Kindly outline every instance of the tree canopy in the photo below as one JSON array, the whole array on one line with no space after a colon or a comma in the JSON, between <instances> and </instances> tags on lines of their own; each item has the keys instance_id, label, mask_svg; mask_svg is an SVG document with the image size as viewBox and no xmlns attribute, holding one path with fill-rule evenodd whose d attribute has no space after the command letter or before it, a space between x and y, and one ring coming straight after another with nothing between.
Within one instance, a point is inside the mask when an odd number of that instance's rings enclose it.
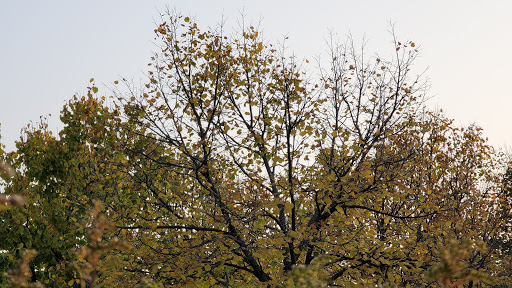
<instances>
[{"instance_id":1,"label":"tree canopy","mask_svg":"<svg viewBox=\"0 0 512 288\"><path fill-rule=\"evenodd\" d=\"M112 101L100 96L93 79L86 95L73 97L64 107L60 116L65 127L54 137L44 123L26 129L14 152L0 151L1 162L14 171L2 174L5 194L22 196L25 204L0 210L0 271L15 270L19 258L28 276L21 280L53 287L224 287L353 287L383 285L406 287L492 287L502 287L512 281L510 241L512 176L504 155L489 145L478 126L458 127L440 111L430 110L424 105L428 84L422 76L413 74L412 66L419 52L414 41L399 41L394 34L391 57L369 56L352 42L328 42L328 59L318 59L316 66L287 53L285 45L267 43L256 28L243 26L228 36L222 27L202 31L193 19L169 13L155 31L159 50L151 59L147 84L137 88L125 79L111 86ZM8 288L14 281L12 271L0 283ZM23 259L24 251L38 251Z\"/></svg>"}]
</instances>

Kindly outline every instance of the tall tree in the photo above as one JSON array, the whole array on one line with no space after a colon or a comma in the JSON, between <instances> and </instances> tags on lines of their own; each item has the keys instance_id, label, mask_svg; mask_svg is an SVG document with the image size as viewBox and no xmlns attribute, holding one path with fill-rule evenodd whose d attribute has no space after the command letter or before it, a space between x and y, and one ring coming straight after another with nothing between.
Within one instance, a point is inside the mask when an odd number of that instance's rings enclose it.
<instances>
[{"instance_id":1,"label":"tall tree","mask_svg":"<svg viewBox=\"0 0 512 288\"><path fill-rule=\"evenodd\" d=\"M1 268L4 272L11 268L25 250L35 250L37 253L29 264L31 271L31 281L45 284L52 287L80 286L80 272L75 266L78 248L87 245L86 227L90 221L88 212L93 206L91 201L98 199L114 203L117 182L121 177L114 176L116 170L104 164L114 162L106 160L117 156L109 145L114 142L113 138L115 125L106 122L114 120L112 112L106 108L101 99L95 99L92 95L97 88L93 86L88 95L80 98L76 97L63 108L61 117L64 127L57 138L48 129L44 120L37 126L28 126L23 134L22 140L17 143L17 151L2 155L16 171L15 176L6 180L5 192L22 196L26 204L22 207L1 211L0 249L9 252L2 254ZM109 211L114 204L110 204L105 212L114 217Z\"/></svg>"},{"instance_id":2,"label":"tall tree","mask_svg":"<svg viewBox=\"0 0 512 288\"><path fill-rule=\"evenodd\" d=\"M343 45L331 44L330 67L320 70L320 80L312 80L305 67L307 63L285 55L285 49L264 42L255 27L245 27L235 36L226 36L221 29L204 32L189 17L172 16L155 30L162 51L154 55L148 83L142 91L133 91L119 99L129 125L127 142L123 144L130 157L129 163L135 194L141 196L140 212L129 225L118 226L137 235L141 251L150 256L135 261L133 270L153 276L170 285L184 284L207 285L216 283L228 286L243 283L276 285L284 282L289 272L298 264L310 265L320 258L330 275L330 284L395 282L404 285L418 285L425 281L427 269L440 263L444 247L452 238L488 244L487 248L476 249L465 261L464 271L483 270L491 272L499 262L500 252L493 244L500 234L501 220L495 203L504 196L500 191L500 159L487 144L476 127L454 128L450 120L421 108L426 85L420 78L411 76L411 66L418 52L414 43L395 40L394 55L391 60L359 54L352 40Z\"/></svg>"}]
</instances>

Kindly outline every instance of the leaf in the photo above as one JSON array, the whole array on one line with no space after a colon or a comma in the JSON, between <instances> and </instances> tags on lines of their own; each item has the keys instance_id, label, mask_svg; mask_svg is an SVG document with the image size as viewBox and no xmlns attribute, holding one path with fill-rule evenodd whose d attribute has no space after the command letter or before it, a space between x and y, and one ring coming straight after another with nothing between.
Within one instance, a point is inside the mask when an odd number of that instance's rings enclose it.
<instances>
[{"instance_id":1,"label":"leaf","mask_svg":"<svg viewBox=\"0 0 512 288\"><path fill-rule=\"evenodd\" d=\"M284 204L285 208L285 212L287 213L291 213L291 209L292 210L294 205L292 203L288 202L287 202Z\"/></svg>"}]
</instances>

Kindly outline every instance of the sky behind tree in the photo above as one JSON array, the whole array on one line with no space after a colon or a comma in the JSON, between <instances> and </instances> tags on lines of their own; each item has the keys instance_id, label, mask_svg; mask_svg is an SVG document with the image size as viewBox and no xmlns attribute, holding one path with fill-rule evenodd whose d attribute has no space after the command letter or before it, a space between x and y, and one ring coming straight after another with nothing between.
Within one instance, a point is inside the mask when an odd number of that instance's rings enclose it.
<instances>
[{"instance_id":1,"label":"sky behind tree","mask_svg":"<svg viewBox=\"0 0 512 288\"><path fill-rule=\"evenodd\" d=\"M2 141L10 151L14 149L14 141L19 138L21 129L31 121L37 123L41 115L49 115L48 123L53 132L62 127L58 119L59 112L64 104L75 94L84 94L91 78L95 78L101 95L106 94L113 81L122 77L133 80L136 85L145 83L145 75L152 51L156 51L153 30L160 21L159 12L169 8L196 19L200 27L214 26L224 18L226 32L237 28L241 19L258 27L269 42L280 42L287 36L286 45L297 57L312 60L326 52L326 41L331 30L341 42L350 33L357 42L367 39L366 54L379 53L385 57L392 52L390 23L394 23L397 37L402 40L412 40L421 48L421 55L414 67L418 74L427 69L425 75L431 82L429 108L441 108L460 125L475 123L482 127L491 144L501 147L512 146L512 130L510 126L510 109L512 105L512 93L509 83L512 56L510 52L512 20L509 16L512 6L511 1L329 1L325 0L309 1L179 1L148 0L32 1L1 0L0 5L0 117Z\"/></svg>"}]
</instances>

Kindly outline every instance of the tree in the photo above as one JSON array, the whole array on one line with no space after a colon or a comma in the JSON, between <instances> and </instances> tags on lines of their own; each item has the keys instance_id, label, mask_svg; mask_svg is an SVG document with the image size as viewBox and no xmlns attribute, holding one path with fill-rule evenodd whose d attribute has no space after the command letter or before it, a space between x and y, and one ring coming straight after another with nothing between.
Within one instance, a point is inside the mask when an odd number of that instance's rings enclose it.
<instances>
[{"instance_id":1,"label":"tree","mask_svg":"<svg viewBox=\"0 0 512 288\"><path fill-rule=\"evenodd\" d=\"M442 114L425 111L422 102L426 88L420 77L411 77L411 66L418 52L414 43L394 41L394 56L390 60L358 54L351 39L345 45L330 44L330 67L320 70L320 80L309 77L304 63L286 55L283 49L264 42L255 27L244 27L234 36L225 36L222 29L202 32L189 17L172 16L155 30L162 50L154 55L148 83L142 91L130 90L127 96L117 93L129 127L124 149L128 153L133 185L129 190L141 197L137 211L144 211L130 223L119 227L138 235L139 247L148 257L134 264L133 270L149 274L169 285L187 284L252 285L279 285L297 264L310 265L321 255L330 259L323 264L330 275L330 283L343 285L391 282L403 285L424 284L427 269L441 262L443 245L454 239L471 241L474 250L465 260L465 268L493 273L504 259L494 244L501 235L502 220L495 203L504 196L500 189L502 160L486 143L478 127L456 128Z\"/></svg>"},{"instance_id":2,"label":"tree","mask_svg":"<svg viewBox=\"0 0 512 288\"><path fill-rule=\"evenodd\" d=\"M395 40L391 60L359 53L351 38L344 45L330 41L327 69L320 60L317 79L310 73L309 61L286 55L286 48L265 42L256 28L241 26L239 32L227 37L222 27L203 32L192 19L171 13L155 31L161 50L153 56L147 84L137 90L126 80L128 91L118 88L112 90L117 99L108 106L104 99L96 98L98 87L90 87L87 97L75 97L62 110L63 129L56 139L43 126L27 130L16 151L8 156L18 175L6 184L7 191L22 194L27 202L26 209L2 211L1 250L17 253L19 247L38 250L39 254L31 263L34 277L53 285L78 285L86 277L91 285L131 287L136 285L258 287L386 285L432 287L462 283L469 287L490 281L492 275L497 283L510 283L509 257L510 197L505 157L487 144L478 126L457 127L440 112L430 111L422 105L427 87L421 76L412 76L411 68L418 53L415 42ZM105 215L116 229L87 234L74 223L86 218L92 225L89 232L99 225L98 209L92 220L87 212L96 198L105 203ZM129 242L134 249L98 255L103 243L116 243L116 238ZM71 264L87 260L89 264L80 272ZM39 233L42 226L53 227L52 233ZM76 246L84 247L82 256L76 257ZM12 231L21 222L24 229ZM87 245L85 235L94 235ZM447 256L457 254L458 262Z\"/></svg>"},{"instance_id":3,"label":"tree","mask_svg":"<svg viewBox=\"0 0 512 288\"><path fill-rule=\"evenodd\" d=\"M27 264L31 272L31 282L37 282L53 287L79 286L83 278L75 265L77 261L77 250L88 247L87 227L92 220L88 213L93 205L93 200L105 200L110 194L115 192L117 178L111 176L112 170L104 165L106 158L117 156L105 150L105 145L112 135L111 129L112 125L106 125L107 120L111 120L110 113L101 100L94 99L90 90L88 97L75 98L64 107L61 119L65 126L58 138L52 135L44 121L38 126L28 126L24 132L23 139L17 143L17 151L0 155L16 170L13 178L6 179L6 193L19 195L23 197L25 204L18 208L1 211L2 226L0 228L0 249L8 252L2 254L1 268L3 272L13 268L18 258L28 250L36 251L38 255L32 255L32 261Z\"/></svg>"}]
</instances>

